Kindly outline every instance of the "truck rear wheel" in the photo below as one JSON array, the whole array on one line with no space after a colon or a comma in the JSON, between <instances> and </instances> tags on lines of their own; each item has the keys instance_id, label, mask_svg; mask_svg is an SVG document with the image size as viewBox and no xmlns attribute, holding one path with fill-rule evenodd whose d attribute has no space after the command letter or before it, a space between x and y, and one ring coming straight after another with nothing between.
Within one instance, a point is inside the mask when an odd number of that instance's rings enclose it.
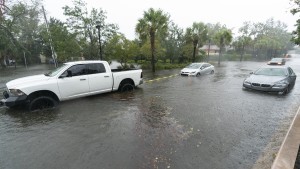
<instances>
[{"instance_id":1,"label":"truck rear wheel","mask_svg":"<svg viewBox=\"0 0 300 169\"><path fill-rule=\"evenodd\" d=\"M28 108L30 111L34 111L39 110L48 109L56 107L58 104L58 102L56 100L49 96L39 96L31 100L29 104L28 103Z\"/></svg>"},{"instance_id":2,"label":"truck rear wheel","mask_svg":"<svg viewBox=\"0 0 300 169\"><path fill-rule=\"evenodd\" d=\"M125 81L121 83L119 90L121 92L126 92L133 91L135 87L130 81Z\"/></svg>"}]
</instances>

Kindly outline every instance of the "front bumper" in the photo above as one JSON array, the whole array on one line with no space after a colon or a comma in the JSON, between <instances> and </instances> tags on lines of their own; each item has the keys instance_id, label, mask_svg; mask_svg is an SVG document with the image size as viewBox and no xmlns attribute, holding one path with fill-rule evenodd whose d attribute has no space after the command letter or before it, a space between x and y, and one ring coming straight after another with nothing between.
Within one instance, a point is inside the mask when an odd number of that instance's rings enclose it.
<instances>
[{"instance_id":1,"label":"front bumper","mask_svg":"<svg viewBox=\"0 0 300 169\"><path fill-rule=\"evenodd\" d=\"M182 76L196 76L196 73L192 73L182 72L179 74Z\"/></svg>"},{"instance_id":2,"label":"front bumper","mask_svg":"<svg viewBox=\"0 0 300 169\"><path fill-rule=\"evenodd\" d=\"M261 91L272 92L281 92L285 90L287 86L283 86L279 87L265 84L255 85L249 84L247 83L243 83L243 87L250 89Z\"/></svg>"},{"instance_id":3,"label":"front bumper","mask_svg":"<svg viewBox=\"0 0 300 169\"><path fill-rule=\"evenodd\" d=\"M4 92L3 93L4 98L1 100L0 101L0 107L3 106L10 107L14 107L19 105L23 105L27 103L27 95L17 96L13 96L9 95L6 91Z\"/></svg>"}]
</instances>

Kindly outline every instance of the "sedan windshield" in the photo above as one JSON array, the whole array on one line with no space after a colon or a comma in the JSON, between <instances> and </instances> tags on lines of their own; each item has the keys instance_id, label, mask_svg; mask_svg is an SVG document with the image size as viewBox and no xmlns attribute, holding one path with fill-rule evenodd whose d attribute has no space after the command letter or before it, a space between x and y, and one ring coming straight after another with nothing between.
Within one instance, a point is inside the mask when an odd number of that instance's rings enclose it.
<instances>
[{"instance_id":1,"label":"sedan windshield","mask_svg":"<svg viewBox=\"0 0 300 169\"><path fill-rule=\"evenodd\" d=\"M286 70L282 68L261 68L257 70L254 74L256 75L260 75L273 76L286 76Z\"/></svg>"},{"instance_id":2,"label":"sedan windshield","mask_svg":"<svg viewBox=\"0 0 300 169\"><path fill-rule=\"evenodd\" d=\"M282 61L282 58L275 58L271 59L271 61L280 62Z\"/></svg>"},{"instance_id":3,"label":"sedan windshield","mask_svg":"<svg viewBox=\"0 0 300 169\"><path fill-rule=\"evenodd\" d=\"M52 77L56 75L63 69L67 66L67 64L63 64L63 65L55 69L50 71L50 72L44 74L45 76L49 76Z\"/></svg>"},{"instance_id":4,"label":"sedan windshield","mask_svg":"<svg viewBox=\"0 0 300 169\"><path fill-rule=\"evenodd\" d=\"M185 68L196 69L200 68L201 64L197 64L193 63L189 65Z\"/></svg>"}]
</instances>

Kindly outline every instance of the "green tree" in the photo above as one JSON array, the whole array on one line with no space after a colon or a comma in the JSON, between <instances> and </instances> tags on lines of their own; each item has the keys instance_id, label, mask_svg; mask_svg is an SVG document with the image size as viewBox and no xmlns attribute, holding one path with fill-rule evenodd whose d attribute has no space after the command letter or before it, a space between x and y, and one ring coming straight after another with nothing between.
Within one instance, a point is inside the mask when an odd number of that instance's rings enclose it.
<instances>
[{"instance_id":1,"label":"green tree","mask_svg":"<svg viewBox=\"0 0 300 169\"><path fill-rule=\"evenodd\" d=\"M182 48L182 51L181 62L185 62L186 61L190 62L194 59L192 57L193 55L193 49L194 47L192 43L185 43Z\"/></svg>"},{"instance_id":2,"label":"green tree","mask_svg":"<svg viewBox=\"0 0 300 169\"><path fill-rule=\"evenodd\" d=\"M187 28L186 32L186 36L187 42L192 42L193 46L193 60L191 61L195 62L196 56L196 51L198 54L198 49L204 45L204 44L207 40L207 35L208 31L207 27L204 23L200 22L199 23L195 22L194 22L192 26L193 27Z\"/></svg>"},{"instance_id":3,"label":"green tree","mask_svg":"<svg viewBox=\"0 0 300 169\"><path fill-rule=\"evenodd\" d=\"M220 50L219 54L218 65L220 65L221 55L222 55L222 51L225 46L230 44L232 40L232 34L231 30L223 28L224 29L222 29L218 32L215 34L214 39L217 45L219 46Z\"/></svg>"},{"instance_id":4,"label":"green tree","mask_svg":"<svg viewBox=\"0 0 300 169\"><path fill-rule=\"evenodd\" d=\"M111 58L112 60L116 60L120 63L123 68L128 68L128 64L127 66L128 61L134 59L139 53L139 46L133 41L131 41L125 38L125 36L121 34L116 35L111 38L108 42L107 47L107 53Z\"/></svg>"},{"instance_id":5,"label":"green tree","mask_svg":"<svg viewBox=\"0 0 300 169\"><path fill-rule=\"evenodd\" d=\"M227 28L226 27L221 25L220 23L212 24L208 23L207 25L206 23L207 30L207 34L208 48L207 57L207 61L209 61L210 52L210 48L212 44L217 44L214 41L214 37L217 32L223 28Z\"/></svg>"},{"instance_id":6,"label":"green tree","mask_svg":"<svg viewBox=\"0 0 300 169\"><path fill-rule=\"evenodd\" d=\"M296 26L296 30L293 31L292 34L293 35L292 40L293 40L295 44L299 45L300 43L300 19L297 19L295 26ZM300 0L290 0L293 1L295 4L295 8L291 9L290 13L291 12L294 15L300 12Z\"/></svg>"},{"instance_id":7,"label":"green tree","mask_svg":"<svg viewBox=\"0 0 300 169\"><path fill-rule=\"evenodd\" d=\"M86 55L87 59L95 59L97 55L97 41L99 44L98 37L98 31L96 26L99 26L100 38L101 40L99 45L105 44L107 40L109 40L118 30L118 25L106 23L107 16L105 11L100 8L99 10L94 8L89 12L87 9L87 4L82 0L74 0L73 3L74 7L67 6L63 7L64 11L64 15L68 16L67 22L72 31L77 35L76 38L81 42L88 44L83 50L85 55ZM99 51L100 55L104 52ZM100 49L103 47L100 45Z\"/></svg>"},{"instance_id":8,"label":"green tree","mask_svg":"<svg viewBox=\"0 0 300 169\"><path fill-rule=\"evenodd\" d=\"M38 39L38 28L40 20L39 21L40 15L40 3L36 1L31 1L31 4L28 4L21 2L9 5L5 5L4 11L2 7L2 13L0 25L0 36L3 37L2 42L8 42L0 46L0 52L1 53L5 53L4 56L0 54L0 58L1 57L5 59L8 56L15 59L20 60L23 58L23 52L25 52L29 62L39 62L38 55L40 48L41 50L41 45L35 40Z\"/></svg>"},{"instance_id":9,"label":"green tree","mask_svg":"<svg viewBox=\"0 0 300 169\"><path fill-rule=\"evenodd\" d=\"M179 59L182 53L182 47L184 43L184 38L183 29L179 28L177 24L176 26L175 23L171 22L169 26L169 32L165 42L166 50L166 58L170 59L170 63L174 63L175 58L176 59Z\"/></svg>"},{"instance_id":10,"label":"green tree","mask_svg":"<svg viewBox=\"0 0 300 169\"><path fill-rule=\"evenodd\" d=\"M240 54L240 61L243 61L243 57L245 53L246 48L251 44L251 39L252 41L251 37L243 36L244 35L237 37L237 40L233 42L233 45L235 48Z\"/></svg>"},{"instance_id":11,"label":"green tree","mask_svg":"<svg viewBox=\"0 0 300 169\"><path fill-rule=\"evenodd\" d=\"M162 37L161 38L165 37L168 31L168 29L169 15L162 12L164 11L160 10L155 10L152 8L148 9L150 10L144 12L143 18L139 19L135 29L136 33L139 35L140 39L146 39L150 38L151 50L151 58L152 72L155 72L155 40L158 34Z\"/></svg>"},{"instance_id":12,"label":"green tree","mask_svg":"<svg viewBox=\"0 0 300 169\"><path fill-rule=\"evenodd\" d=\"M245 53L245 49L250 46L252 41L251 34L251 23L249 22L244 22L242 27L240 28L239 29L239 33L241 34L238 38L238 39L235 44L238 49L240 53L240 61L243 61L243 57Z\"/></svg>"},{"instance_id":13,"label":"green tree","mask_svg":"<svg viewBox=\"0 0 300 169\"><path fill-rule=\"evenodd\" d=\"M279 21L275 21L273 18L269 18L265 23L257 23L253 24L252 28L251 33L253 40L253 49L254 49L257 56L262 59L269 59L273 57L276 57L285 53L292 47L292 44L290 40L292 37L289 32L287 32L287 25Z\"/></svg>"},{"instance_id":14,"label":"green tree","mask_svg":"<svg viewBox=\"0 0 300 169\"><path fill-rule=\"evenodd\" d=\"M77 36L75 34L71 34L68 30L66 25L62 22L61 21L54 18L50 18L49 26L49 30L51 34L52 40L53 45L58 58L57 57L58 61L62 62L67 61L72 59L72 57L81 57L82 48L76 40L75 36ZM47 46L43 48L43 53L50 58L52 54L50 48L50 38L45 25L43 25L42 24L40 33L41 41Z\"/></svg>"},{"instance_id":15,"label":"green tree","mask_svg":"<svg viewBox=\"0 0 300 169\"><path fill-rule=\"evenodd\" d=\"M142 56L143 54L146 58L146 60L148 60L152 61L152 49L150 40L149 39L142 45L141 50ZM155 41L154 45L155 43L154 49L155 47L155 51L154 55L158 58L162 58L165 54L166 52L165 48L163 48L159 40L155 40Z\"/></svg>"}]
</instances>

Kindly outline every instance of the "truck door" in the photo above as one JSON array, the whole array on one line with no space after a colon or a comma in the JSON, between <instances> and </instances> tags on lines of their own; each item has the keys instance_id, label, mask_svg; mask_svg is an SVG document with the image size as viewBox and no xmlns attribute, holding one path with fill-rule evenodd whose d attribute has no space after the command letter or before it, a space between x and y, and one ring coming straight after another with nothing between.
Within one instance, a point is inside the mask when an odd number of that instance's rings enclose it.
<instances>
[{"instance_id":1,"label":"truck door","mask_svg":"<svg viewBox=\"0 0 300 169\"><path fill-rule=\"evenodd\" d=\"M58 79L58 85L61 96L64 99L68 99L86 95L89 93L89 85L87 71L86 65L82 64L78 64L80 65L75 65L67 69Z\"/></svg>"},{"instance_id":2,"label":"truck door","mask_svg":"<svg viewBox=\"0 0 300 169\"><path fill-rule=\"evenodd\" d=\"M88 66L88 73L89 81L90 93L100 93L112 91L113 79L111 71L106 70L104 64L102 63L94 63L86 65Z\"/></svg>"}]
</instances>

